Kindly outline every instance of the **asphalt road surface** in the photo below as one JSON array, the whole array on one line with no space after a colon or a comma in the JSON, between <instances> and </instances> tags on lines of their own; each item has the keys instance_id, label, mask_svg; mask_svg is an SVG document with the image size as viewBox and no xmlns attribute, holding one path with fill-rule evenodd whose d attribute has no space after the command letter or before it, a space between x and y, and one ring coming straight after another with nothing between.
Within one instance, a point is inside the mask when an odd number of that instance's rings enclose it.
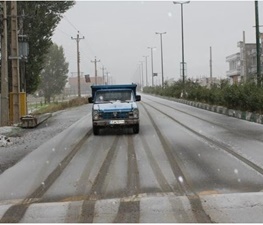
<instances>
[{"instance_id":1,"label":"asphalt road surface","mask_svg":"<svg viewBox=\"0 0 263 225\"><path fill-rule=\"evenodd\" d=\"M141 222L184 222L207 223L216 222L263 222L263 126L261 125L233 118L174 102L147 95L142 95L142 100L139 104L140 114L140 133L135 135L130 129L105 129L97 136L92 135L91 110L91 105L88 106L87 115L28 155L15 165L0 175L0 222L101 222L105 223L118 222L131 222L136 223Z\"/></svg>"}]
</instances>

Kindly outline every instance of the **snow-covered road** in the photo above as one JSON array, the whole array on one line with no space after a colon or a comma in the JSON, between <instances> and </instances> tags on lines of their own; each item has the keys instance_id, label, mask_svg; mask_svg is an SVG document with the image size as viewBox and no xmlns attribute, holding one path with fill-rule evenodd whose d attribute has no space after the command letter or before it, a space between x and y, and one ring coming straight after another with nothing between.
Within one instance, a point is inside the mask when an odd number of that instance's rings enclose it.
<instances>
[{"instance_id":1,"label":"snow-covered road","mask_svg":"<svg viewBox=\"0 0 263 225\"><path fill-rule=\"evenodd\" d=\"M0 141L0 174L20 160L26 155L31 152L37 148L42 144L46 142L56 135L58 134L81 118L89 113L91 105L83 105L83 106L72 108L54 113L52 117L35 128L31 129L24 129L17 127L0 127L0 137L2 137Z\"/></svg>"},{"instance_id":2,"label":"snow-covered road","mask_svg":"<svg viewBox=\"0 0 263 225\"><path fill-rule=\"evenodd\" d=\"M140 134L130 134L129 129L117 130L103 129L100 135L92 136L92 119L89 105L56 114L35 130L15 131L25 141L38 142L30 145L31 153L0 175L0 222L132 222L136 223L141 222L210 222L240 222L263 222L263 191L262 137L263 126L210 112L151 96L143 96L143 100L139 103L140 115ZM16 146L23 150L17 137L12 145L5 148L14 151ZM40 146L33 152L34 146Z\"/></svg>"}]
</instances>

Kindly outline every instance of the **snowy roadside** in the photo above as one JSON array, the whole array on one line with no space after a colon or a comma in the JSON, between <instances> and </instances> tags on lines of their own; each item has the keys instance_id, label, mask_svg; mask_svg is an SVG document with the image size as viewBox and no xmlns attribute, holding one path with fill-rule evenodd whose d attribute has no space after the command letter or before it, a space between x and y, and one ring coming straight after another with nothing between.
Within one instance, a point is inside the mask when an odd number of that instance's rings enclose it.
<instances>
[{"instance_id":1,"label":"snowy roadside","mask_svg":"<svg viewBox=\"0 0 263 225\"><path fill-rule=\"evenodd\" d=\"M8 134L12 132L13 129L17 129L14 127L15 128L11 127L0 127L0 147L4 147L8 146L12 144L11 140L8 136Z\"/></svg>"},{"instance_id":2,"label":"snowy roadside","mask_svg":"<svg viewBox=\"0 0 263 225\"><path fill-rule=\"evenodd\" d=\"M38 148L39 146L58 134L81 118L89 113L90 109L90 105L84 105L78 107L72 108L54 113L50 118L41 124L37 127L32 129L24 129L17 127L0 127L0 174L10 167L11 167L19 161L25 156L29 153Z\"/></svg>"}]
</instances>

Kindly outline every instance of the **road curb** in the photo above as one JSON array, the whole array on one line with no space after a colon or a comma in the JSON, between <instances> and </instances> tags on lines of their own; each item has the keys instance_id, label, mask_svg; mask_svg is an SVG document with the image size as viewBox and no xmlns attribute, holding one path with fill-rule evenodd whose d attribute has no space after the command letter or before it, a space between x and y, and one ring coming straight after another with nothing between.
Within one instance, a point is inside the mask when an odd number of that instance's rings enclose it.
<instances>
[{"instance_id":1,"label":"road curb","mask_svg":"<svg viewBox=\"0 0 263 225\"><path fill-rule=\"evenodd\" d=\"M25 128L33 128L37 126L43 122L45 121L52 116L52 113L45 113L47 114L35 115L37 116L29 115L28 115L21 117L21 123L20 127Z\"/></svg>"},{"instance_id":2,"label":"road curb","mask_svg":"<svg viewBox=\"0 0 263 225\"><path fill-rule=\"evenodd\" d=\"M183 99L171 98L173 97L157 96L165 99L175 101L179 103L185 104L198 108L210 111L239 119L245 120L251 122L262 124L263 124L263 115L258 113L248 112L250 111L244 111L232 109L227 108L222 106L210 105L206 103L196 102Z\"/></svg>"}]
</instances>

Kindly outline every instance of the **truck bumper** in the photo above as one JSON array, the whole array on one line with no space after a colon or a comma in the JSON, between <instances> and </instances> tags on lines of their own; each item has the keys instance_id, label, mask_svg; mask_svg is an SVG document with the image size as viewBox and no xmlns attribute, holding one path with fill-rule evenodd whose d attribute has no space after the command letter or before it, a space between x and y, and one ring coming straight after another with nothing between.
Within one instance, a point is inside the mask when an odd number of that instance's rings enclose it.
<instances>
[{"instance_id":1,"label":"truck bumper","mask_svg":"<svg viewBox=\"0 0 263 225\"><path fill-rule=\"evenodd\" d=\"M117 127L128 126L132 126L138 124L139 124L139 119L130 119L126 120L128 119L122 120L116 120L112 119L114 120L105 120L93 121L93 126L106 127Z\"/></svg>"}]
</instances>

